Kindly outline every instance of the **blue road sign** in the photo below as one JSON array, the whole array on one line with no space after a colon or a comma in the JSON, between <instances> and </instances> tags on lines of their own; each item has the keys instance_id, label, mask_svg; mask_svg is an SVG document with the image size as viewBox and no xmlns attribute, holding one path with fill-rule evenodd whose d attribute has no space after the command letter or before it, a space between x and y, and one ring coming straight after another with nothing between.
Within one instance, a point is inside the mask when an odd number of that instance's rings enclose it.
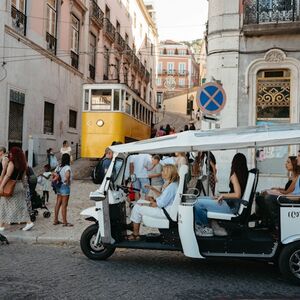
<instances>
[{"instance_id":1,"label":"blue road sign","mask_svg":"<svg viewBox=\"0 0 300 300\"><path fill-rule=\"evenodd\" d=\"M226 102L226 95L224 90L220 84L213 82L209 82L200 87L197 93L197 97L196 98L197 104L201 111L208 114L215 114L219 112L223 109Z\"/></svg>"}]
</instances>

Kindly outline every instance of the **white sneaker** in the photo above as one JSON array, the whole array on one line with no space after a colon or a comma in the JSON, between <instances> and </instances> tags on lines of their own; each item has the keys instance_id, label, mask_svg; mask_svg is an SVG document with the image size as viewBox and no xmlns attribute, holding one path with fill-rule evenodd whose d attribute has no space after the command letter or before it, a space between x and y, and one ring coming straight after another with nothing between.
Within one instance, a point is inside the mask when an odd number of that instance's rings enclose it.
<instances>
[{"instance_id":1,"label":"white sneaker","mask_svg":"<svg viewBox=\"0 0 300 300\"><path fill-rule=\"evenodd\" d=\"M212 221L211 224L214 234L214 235L219 236L227 236L228 234L225 228L221 227L218 223L217 221Z\"/></svg>"},{"instance_id":2,"label":"white sneaker","mask_svg":"<svg viewBox=\"0 0 300 300\"><path fill-rule=\"evenodd\" d=\"M197 236L206 237L212 237L214 235L213 232L212 228L203 226L196 225L195 228L195 232Z\"/></svg>"},{"instance_id":3,"label":"white sneaker","mask_svg":"<svg viewBox=\"0 0 300 300\"><path fill-rule=\"evenodd\" d=\"M32 221L31 223L27 223L25 227L21 230L26 231L27 231L31 229L34 225L34 224Z\"/></svg>"},{"instance_id":4,"label":"white sneaker","mask_svg":"<svg viewBox=\"0 0 300 300\"><path fill-rule=\"evenodd\" d=\"M0 232L4 231L5 229L5 227L0 227Z\"/></svg>"}]
</instances>

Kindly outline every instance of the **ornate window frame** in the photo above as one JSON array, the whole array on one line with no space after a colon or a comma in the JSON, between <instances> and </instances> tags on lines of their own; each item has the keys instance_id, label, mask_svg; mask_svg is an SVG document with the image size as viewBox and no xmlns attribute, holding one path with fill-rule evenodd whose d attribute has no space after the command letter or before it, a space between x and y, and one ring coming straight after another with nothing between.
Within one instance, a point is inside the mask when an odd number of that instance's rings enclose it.
<instances>
[{"instance_id":1,"label":"ornate window frame","mask_svg":"<svg viewBox=\"0 0 300 300\"><path fill-rule=\"evenodd\" d=\"M300 61L292 57L287 57L286 53L280 49L271 49L265 54L264 58L256 59L247 67L245 75L246 80L246 84L245 89L248 94L249 104L249 126L253 126L256 125L256 102L257 80L257 75L258 71L265 69L289 69L291 73L291 77L290 88L291 92L290 97L291 112L290 117L291 123L299 122L300 101L297 100L300 96Z\"/></svg>"}]
</instances>

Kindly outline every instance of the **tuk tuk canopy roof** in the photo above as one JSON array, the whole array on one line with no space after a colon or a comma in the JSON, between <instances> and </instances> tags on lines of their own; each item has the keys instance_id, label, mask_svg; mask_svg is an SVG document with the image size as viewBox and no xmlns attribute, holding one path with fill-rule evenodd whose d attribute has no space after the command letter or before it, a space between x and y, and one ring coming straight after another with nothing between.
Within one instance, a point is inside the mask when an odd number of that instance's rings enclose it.
<instances>
[{"instance_id":1,"label":"tuk tuk canopy roof","mask_svg":"<svg viewBox=\"0 0 300 300\"><path fill-rule=\"evenodd\" d=\"M177 134L159 137L110 147L111 150L118 153L143 153L158 154L180 152L205 151L214 150L225 150L247 148L275 146L300 144L300 123L296 123L294 124L286 124L249 127L244 127L225 129L218 129L202 131L203 130L188 131L182 132Z\"/></svg>"}]
</instances>

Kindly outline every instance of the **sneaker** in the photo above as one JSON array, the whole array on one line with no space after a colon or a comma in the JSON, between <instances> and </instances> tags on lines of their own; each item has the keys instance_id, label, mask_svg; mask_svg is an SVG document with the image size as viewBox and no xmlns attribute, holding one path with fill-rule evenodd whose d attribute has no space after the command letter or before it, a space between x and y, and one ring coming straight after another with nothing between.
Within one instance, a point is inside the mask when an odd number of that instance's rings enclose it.
<instances>
[{"instance_id":1,"label":"sneaker","mask_svg":"<svg viewBox=\"0 0 300 300\"><path fill-rule=\"evenodd\" d=\"M27 231L31 229L34 225L33 221L32 223L27 223L25 227L21 230L26 231Z\"/></svg>"},{"instance_id":2,"label":"sneaker","mask_svg":"<svg viewBox=\"0 0 300 300\"><path fill-rule=\"evenodd\" d=\"M4 231L5 229L5 227L0 227L0 232Z\"/></svg>"},{"instance_id":3,"label":"sneaker","mask_svg":"<svg viewBox=\"0 0 300 300\"><path fill-rule=\"evenodd\" d=\"M206 237L212 237L214 235L213 232L212 228L203 226L196 225L195 230L195 232L197 236Z\"/></svg>"},{"instance_id":4,"label":"sneaker","mask_svg":"<svg viewBox=\"0 0 300 300\"><path fill-rule=\"evenodd\" d=\"M217 221L212 221L211 223L214 234L214 235L219 236L227 236L228 234L225 228L221 227L218 223Z\"/></svg>"}]
</instances>

